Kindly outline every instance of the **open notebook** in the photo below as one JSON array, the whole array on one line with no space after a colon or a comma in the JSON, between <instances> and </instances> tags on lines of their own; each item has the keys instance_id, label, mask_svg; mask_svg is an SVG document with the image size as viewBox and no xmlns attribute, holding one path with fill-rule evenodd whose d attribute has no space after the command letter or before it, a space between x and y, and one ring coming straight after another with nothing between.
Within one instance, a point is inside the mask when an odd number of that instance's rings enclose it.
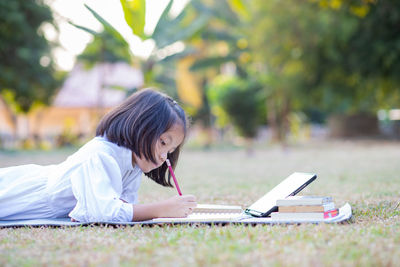
<instances>
[{"instance_id":1,"label":"open notebook","mask_svg":"<svg viewBox=\"0 0 400 267\"><path fill-rule=\"evenodd\" d=\"M284 198L291 195L295 195L317 178L316 174L309 173L304 173L296 172L289 176L250 206L243 210L240 206L205 204L199 204L192 214L184 218L158 218L148 221L154 223L161 222L159 223L190 222L207 222L230 221L239 221L256 217L267 217L272 212L276 210L276 200Z\"/></svg>"}]
</instances>

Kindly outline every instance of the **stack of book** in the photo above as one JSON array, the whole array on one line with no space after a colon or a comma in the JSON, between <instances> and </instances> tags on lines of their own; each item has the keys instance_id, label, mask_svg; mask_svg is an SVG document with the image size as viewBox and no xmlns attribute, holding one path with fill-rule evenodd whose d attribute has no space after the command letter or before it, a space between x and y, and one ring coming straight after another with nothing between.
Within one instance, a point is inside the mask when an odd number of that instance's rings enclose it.
<instances>
[{"instance_id":1,"label":"stack of book","mask_svg":"<svg viewBox=\"0 0 400 267\"><path fill-rule=\"evenodd\" d=\"M334 203L332 197L324 196L289 196L288 198L282 199L277 200L276 204L278 207L278 212L271 213L271 218L274 220L308 220L312 221L317 220L319 221L337 216L339 212Z\"/></svg>"}]
</instances>

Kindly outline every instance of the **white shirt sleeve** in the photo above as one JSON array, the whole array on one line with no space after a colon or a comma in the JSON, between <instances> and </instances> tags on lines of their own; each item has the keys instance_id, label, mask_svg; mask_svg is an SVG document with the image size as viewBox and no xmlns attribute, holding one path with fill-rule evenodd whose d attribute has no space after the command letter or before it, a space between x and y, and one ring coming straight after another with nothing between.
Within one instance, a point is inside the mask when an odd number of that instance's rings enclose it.
<instances>
[{"instance_id":1,"label":"white shirt sleeve","mask_svg":"<svg viewBox=\"0 0 400 267\"><path fill-rule=\"evenodd\" d=\"M128 177L122 177L123 183L123 191L121 196L121 200L122 199L127 202L133 204L137 204L138 202L138 192L141 182L142 174L143 174L141 170L137 167L133 170L129 172L128 172L126 176Z\"/></svg>"},{"instance_id":2,"label":"white shirt sleeve","mask_svg":"<svg viewBox=\"0 0 400 267\"><path fill-rule=\"evenodd\" d=\"M70 217L81 222L103 222L112 221L123 222L132 221L133 215L133 208L132 204L125 203L120 199L122 191L122 175L119 165L113 157L105 153L97 153L80 165L71 175L71 183L73 193L77 200L77 204L69 214Z\"/></svg>"}]
</instances>

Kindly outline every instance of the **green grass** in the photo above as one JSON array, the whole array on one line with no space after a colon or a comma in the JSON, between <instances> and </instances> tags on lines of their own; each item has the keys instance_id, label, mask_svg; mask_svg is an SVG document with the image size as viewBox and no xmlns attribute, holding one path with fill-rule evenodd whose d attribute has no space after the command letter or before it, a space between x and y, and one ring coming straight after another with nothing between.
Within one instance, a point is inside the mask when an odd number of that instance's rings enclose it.
<instances>
[{"instance_id":1,"label":"green grass","mask_svg":"<svg viewBox=\"0 0 400 267\"><path fill-rule=\"evenodd\" d=\"M366 141L351 142L347 141L320 141L294 146L284 150L277 146L259 147L251 157L242 149L213 149L206 151L190 148L185 149L176 172L183 192L196 195L199 203L239 204L245 207L260 197L281 180L295 171L316 172L319 178L302 192L307 194L332 196L339 207L348 201L353 207L353 218L350 224L323 224L245 226L235 225L221 226L188 226L121 227L33 228L0 229L0 266L35 266L40 265L87 266L184 266L188 265L201 266L218 265L225 266L400 266L400 143L390 142ZM0 167L31 162L43 164L60 162L72 151L63 151L18 153L0 153ZM140 192L140 202L156 201L176 194L175 189L162 187L144 178Z\"/></svg>"}]
</instances>

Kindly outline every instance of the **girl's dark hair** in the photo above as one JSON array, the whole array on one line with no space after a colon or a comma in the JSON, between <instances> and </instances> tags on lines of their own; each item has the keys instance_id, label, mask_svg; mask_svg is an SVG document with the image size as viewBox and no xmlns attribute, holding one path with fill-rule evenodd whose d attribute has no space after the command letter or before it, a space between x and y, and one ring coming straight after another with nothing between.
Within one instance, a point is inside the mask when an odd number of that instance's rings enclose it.
<instances>
[{"instance_id":1,"label":"girl's dark hair","mask_svg":"<svg viewBox=\"0 0 400 267\"><path fill-rule=\"evenodd\" d=\"M140 90L132 95L117 107L112 110L103 117L96 130L96 136L106 136L109 141L129 149L138 156L151 161L156 164L154 157L154 150L156 142L164 132L168 131L173 125L177 123L182 125L184 130L184 137L186 137L187 131L187 118L183 109L170 97L151 88ZM144 174L159 184L172 187L170 173L166 179L167 164L164 162L160 167ZM175 168L179 157L181 144L173 152L168 154L169 159L173 168Z\"/></svg>"}]
</instances>

